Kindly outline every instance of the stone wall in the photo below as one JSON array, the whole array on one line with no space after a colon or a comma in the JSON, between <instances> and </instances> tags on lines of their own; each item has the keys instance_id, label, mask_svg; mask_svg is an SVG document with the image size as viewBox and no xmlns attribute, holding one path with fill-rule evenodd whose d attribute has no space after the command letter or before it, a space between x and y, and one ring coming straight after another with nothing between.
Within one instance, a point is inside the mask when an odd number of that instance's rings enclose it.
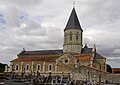
<instances>
[{"instance_id":1,"label":"stone wall","mask_svg":"<svg viewBox=\"0 0 120 85\"><path fill-rule=\"evenodd\" d=\"M12 62L12 63L11 67L13 72L19 72L17 73L25 72L30 73L31 72L35 72L39 71L41 73L46 73L53 72L54 74L55 70L55 67L56 63L55 62L51 62L37 61L30 61L26 62ZM39 65L40 66L40 70L38 70L37 66ZM29 65L29 69L27 71L27 67L25 66ZM49 65L51 65L51 70L49 70ZM18 69L16 69L16 67L18 64Z\"/></svg>"},{"instance_id":2,"label":"stone wall","mask_svg":"<svg viewBox=\"0 0 120 85\"><path fill-rule=\"evenodd\" d=\"M28 73L32 72L36 72L39 71L41 73L50 73L48 72L55 73L68 73L73 69L74 69L76 65L77 67L77 62L76 58L69 54L65 54L60 57L55 61L50 61L52 62L46 61L47 62L43 61L36 61L38 60L34 61L28 61L30 60L26 61L17 61L11 62L11 71L19 73L24 72ZM38 70L37 66L39 65L40 66L40 70ZM49 66L51 65L51 70L49 70ZM28 71L27 69L27 64L29 67ZM16 69L16 68L18 64L18 69Z\"/></svg>"},{"instance_id":3,"label":"stone wall","mask_svg":"<svg viewBox=\"0 0 120 85\"><path fill-rule=\"evenodd\" d=\"M107 79L108 83L120 83L120 73L116 74L114 73L111 73L107 74Z\"/></svg>"},{"instance_id":4,"label":"stone wall","mask_svg":"<svg viewBox=\"0 0 120 85\"><path fill-rule=\"evenodd\" d=\"M94 82L94 83L105 82L106 80L106 73L102 71L95 69L91 67L83 66L79 66L81 67L78 67L73 70L72 69L71 75L72 73L72 79L75 80L87 81Z\"/></svg>"},{"instance_id":5,"label":"stone wall","mask_svg":"<svg viewBox=\"0 0 120 85\"><path fill-rule=\"evenodd\" d=\"M70 30L66 30L64 33L64 39L63 52L70 52L77 53L81 53L82 47L82 31L77 29L68 29ZM78 38L75 37L79 36L78 37Z\"/></svg>"}]
</instances>

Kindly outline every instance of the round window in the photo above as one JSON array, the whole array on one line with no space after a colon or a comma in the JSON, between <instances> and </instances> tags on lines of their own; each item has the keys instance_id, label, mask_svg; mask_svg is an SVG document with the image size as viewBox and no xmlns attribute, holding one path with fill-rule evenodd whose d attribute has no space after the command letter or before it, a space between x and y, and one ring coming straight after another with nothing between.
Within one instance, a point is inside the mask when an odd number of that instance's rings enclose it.
<instances>
[{"instance_id":1,"label":"round window","mask_svg":"<svg viewBox=\"0 0 120 85\"><path fill-rule=\"evenodd\" d=\"M65 59L65 63L68 63L68 61L69 60Z\"/></svg>"},{"instance_id":2,"label":"round window","mask_svg":"<svg viewBox=\"0 0 120 85\"><path fill-rule=\"evenodd\" d=\"M68 64L69 62L69 60L68 59L64 59L64 64Z\"/></svg>"}]
</instances>

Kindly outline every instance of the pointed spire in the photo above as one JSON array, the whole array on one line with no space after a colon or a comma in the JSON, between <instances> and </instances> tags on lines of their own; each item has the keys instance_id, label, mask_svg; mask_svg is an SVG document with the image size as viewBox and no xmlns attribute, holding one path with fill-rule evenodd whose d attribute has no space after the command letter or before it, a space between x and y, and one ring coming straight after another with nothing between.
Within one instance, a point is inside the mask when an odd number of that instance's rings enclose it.
<instances>
[{"instance_id":1,"label":"pointed spire","mask_svg":"<svg viewBox=\"0 0 120 85\"><path fill-rule=\"evenodd\" d=\"M25 51L25 48L23 48L23 51Z\"/></svg>"},{"instance_id":2,"label":"pointed spire","mask_svg":"<svg viewBox=\"0 0 120 85\"><path fill-rule=\"evenodd\" d=\"M22 51L23 52L25 52L26 51L24 47Z\"/></svg>"},{"instance_id":3,"label":"pointed spire","mask_svg":"<svg viewBox=\"0 0 120 85\"><path fill-rule=\"evenodd\" d=\"M92 51L92 52L96 52L96 45L94 44Z\"/></svg>"},{"instance_id":4,"label":"pointed spire","mask_svg":"<svg viewBox=\"0 0 120 85\"><path fill-rule=\"evenodd\" d=\"M80 25L79 20L76 13L74 5L76 4L74 2L73 7L73 8L70 16L66 26L64 30L64 31L70 29L78 29L83 31Z\"/></svg>"},{"instance_id":5,"label":"pointed spire","mask_svg":"<svg viewBox=\"0 0 120 85\"><path fill-rule=\"evenodd\" d=\"M87 44L86 42L84 48L88 48Z\"/></svg>"}]
</instances>

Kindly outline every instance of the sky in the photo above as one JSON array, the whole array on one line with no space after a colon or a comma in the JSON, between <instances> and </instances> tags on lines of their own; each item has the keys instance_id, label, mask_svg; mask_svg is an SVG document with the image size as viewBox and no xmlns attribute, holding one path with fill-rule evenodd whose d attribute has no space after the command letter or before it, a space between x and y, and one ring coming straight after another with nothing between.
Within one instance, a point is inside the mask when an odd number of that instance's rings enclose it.
<instances>
[{"instance_id":1,"label":"sky","mask_svg":"<svg viewBox=\"0 0 120 85\"><path fill-rule=\"evenodd\" d=\"M33 50L58 49L62 49L63 45L63 37L64 31L63 31L65 27L73 7L73 0L0 0L0 62L3 63L10 64L10 61L16 58L17 58L17 54L19 54L25 47L25 50ZM81 26L83 30L83 46L85 42L86 43L87 43L89 47L93 47L95 43L98 50L96 51L107 58L107 63L114 67L120 68L120 43L119 45L120 39L120 0L76 0L75 3L75 7Z\"/></svg>"}]
</instances>

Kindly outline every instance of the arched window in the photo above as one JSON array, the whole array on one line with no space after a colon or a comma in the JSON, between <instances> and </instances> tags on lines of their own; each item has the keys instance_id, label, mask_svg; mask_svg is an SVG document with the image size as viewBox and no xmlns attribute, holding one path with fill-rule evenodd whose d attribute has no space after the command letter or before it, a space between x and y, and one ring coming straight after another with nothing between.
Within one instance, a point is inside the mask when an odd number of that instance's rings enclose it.
<instances>
[{"instance_id":1,"label":"arched window","mask_svg":"<svg viewBox=\"0 0 120 85\"><path fill-rule=\"evenodd\" d=\"M48 70L51 71L52 71L52 67L51 63L48 67Z\"/></svg>"},{"instance_id":2,"label":"arched window","mask_svg":"<svg viewBox=\"0 0 120 85\"><path fill-rule=\"evenodd\" d=\"M70 32L70 39L72 42L72 32Z\"/></svg>"},{"instance_id":3,"label":"arched window","mask_svg":"<svg viewBox=\"0 0 120 85\"><path fill-rule=\"evenodd\" d=\"M37 66L37 69L38 71L41 70L41 67L39 63Z\"/></svg>"},{"instance_id":4,"label":"arched window","mask_svg":"<svg viewBox=\"0 0 120 85\"><path fill-rule=\"evenodd\" d=\"M19 70L19 65L17 64L15 68L17 68L14 70Z\"/></svg>"},{"instance_id":5,"label":"arched window","mask_svg":"<svg viewBox=\"0 0 120 85\"><path fill-rule=\"evenodd\" d=\"M65 33L64 40L64 44L66 44L67 36Z\"/></svg>"},{"instance_id":6,"label":"arched window","mask_svg":"<svg viewBox=\"0 0 120 85\"><path fill-rule=\"evenodd\" d=\"M79 32L77 32L76 35L76 40L78 41L79 36Z\"/></svg>"},{"instance_id":7,"label":"arched window","mask_svg":"<svg viewBox=\"0 0 120 85\"><path fill-rule=\"evenodd\" d=\"M29 70L30 67L27 63L26 68L26 70Z\"/></svg>"}]
</instances>

